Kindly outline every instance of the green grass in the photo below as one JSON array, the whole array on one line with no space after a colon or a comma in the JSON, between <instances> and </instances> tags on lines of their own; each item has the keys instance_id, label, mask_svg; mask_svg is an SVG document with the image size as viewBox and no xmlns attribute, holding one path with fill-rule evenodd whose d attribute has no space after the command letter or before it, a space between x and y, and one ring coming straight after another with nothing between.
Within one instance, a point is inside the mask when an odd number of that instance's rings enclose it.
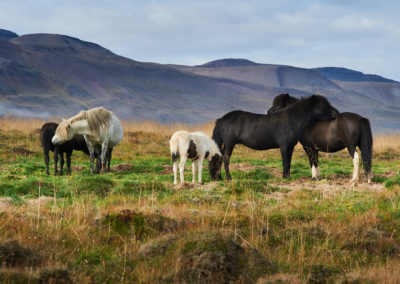
<instances>
[{"instance_id":1,"label":"green grass","mask_svg":"<svg viewBox=\"0 0 400 284\"><path fill-rule=\"evenodd\" d=\"M203 171L203 184L173 186L173 175L166 141L158 151L148 147L149 141L141 145L143 153L137 153L136 144L120 145L123 150L115 152L112 165L130 165L127 170L113 171L104 175L90 174L88 158L79 152L73 155L73 174L61 176L46 175L44 161L35 138L13 132L12 136L0 134L0 140L9 141L16 139L23 145L34 144L31 155L26 157L8 152L8 147L0 147L0 248L3 242L16 239L24 247L29 247L33 255L39 255L41 260L37 273L23 267L21 276L13 275L15 266L0 273L0 278L10 282L15 277L26 277L34 283L41 277L69 277L77 283L94 282L152 283L157 282L196 282L207 281L206 274L215 280L233 276L250 283L262 278L268 283L282 283L289 276L303 282L318 283L331 282L335 279L364 282L379 279L378 271L387 264L397 268L400 251L400 180L398 156L387 153L375 155L373 163L374 186L359 184L355 189L347 184L353 169L352 160L344 153L320 155L321 181L312 181L308 160L302 152L294 152L290 179L281 178L282 164L278 152L248 152L238 146L232 157L232 181L210 182L207 166ZM191 181L191 166L188 162L184 179ZM33 202L40 196L50 197L39 205ZM224 273L233 269L237 272L229 276ZM394 276L387 281L395 282L399 279ZM1 204L10 204L4 210Z\"/></svg>"}]
</instances>

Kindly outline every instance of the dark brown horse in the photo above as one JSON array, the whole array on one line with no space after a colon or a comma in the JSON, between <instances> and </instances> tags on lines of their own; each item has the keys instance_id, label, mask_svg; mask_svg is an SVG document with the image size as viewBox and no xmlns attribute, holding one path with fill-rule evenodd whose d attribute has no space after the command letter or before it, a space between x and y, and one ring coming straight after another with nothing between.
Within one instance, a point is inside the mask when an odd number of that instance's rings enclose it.
<instances>
[{"instance_id":1,"label":"dark brown horse","mask_svg":"<svg viewBox=\"0 0 400 284\"><path fill-rule=\"evenodd\" d=\"M81 151L88 155L90 154L83 136L79 135L74 136L71 140L63 144L59 145L54 145L51 140L55 133L58 124L53 122L48 122L43 125L40 132L40 138L45 158L46 172L49 176L49 153L50 151L54 152L54 174L57 175L58 174L57 165L58 161L58 157L60 157L60 175L63 175L64 157L64 152L66 155L67 169L67 173L70 174L71 172L71 157L74 150ZM99 162L98 155L96 152L97 166L97 171L100 171L101 164Z\"/></svg>"},{"instance_id":2,"label":"dark brown horse","mask_svg":"<svg viewBox=\"0 0 400 284\"><path fill-rule=\"evenodd\" d=\"M356 150L356 146L360 149L363 162L363 166L369 183L372 177L371 170L372 148L373 144L372 135L370 124L368 119L354 113L345 112L339 114L334 120L328 121L323 121L316 123L314 127L306 131L300 141L308 156L310 165L312 169L312 178L318 179L320 174L318 167L318 151L331 153L339 151L346 147L353 160L353 175L351 181L354 182L359 180L359 156ZM288 94L282 94L274 98L272 107L268 110L268 114L274 115L300 102L297 98L292 97Z\"/></svg>"},{"instance_id":3,"label":"dark brown horse","mask_svg":"<svg viewBox=\"0 0 400 284\"><path fill-rule=\"evenodd\" d=\"M232 111L221 118L217 119L212 138L217 144L221 150L226 173L226 177L229 181L231 178L229 171L229 163L232 152L236 144L242 144L252 149L259 150L264 150L276 148L280 148L283 166L283 177L290 177L290 170L291 160L294 147L307 129L313 127L316 122L322 120L330 120L338 114L337 110L331 106L327 99L321 96L314 95L310 97L300 100L300 102L289 107L272 115L258 114L242 111Z\"/></svg>"}]
</instances>

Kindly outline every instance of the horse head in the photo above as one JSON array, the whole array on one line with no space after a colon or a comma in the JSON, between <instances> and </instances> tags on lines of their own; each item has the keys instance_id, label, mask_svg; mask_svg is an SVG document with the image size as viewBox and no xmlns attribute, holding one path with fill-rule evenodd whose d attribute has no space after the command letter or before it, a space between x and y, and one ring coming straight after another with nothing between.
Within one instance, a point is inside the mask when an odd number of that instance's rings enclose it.
<instances>
[{"instance_id":1,"label":"horse head","mask_svg":"<svg viewBox=\"0 0 400 284\"><path fill-rule=\"evenodd\" d=\"M271 108L267 110L267 114L271 114L281 110L299 101L297 98L291 96L287 93L288 94L281 94L277 96L273 99L272 107Z\"/></svg>"},{"instance_id":2,"label":"horse head","mask_svg":"<svg viewBox=\"0 0 400 284\"><path fill-rule=\"evenodd\" d=\"M222 156L217 153L216 153L209 162L209 171L210 177L212 181L218 180L222 180L221 172L222 162L223 161Z\"/></svg>"},{"instance_id":3,"label":"horse head","mask_svg":"<svg viewBox=\"0 0 400 284\"><path fill-rule=\"evenodd\" d=\"M328 100L324 97L320 95L313 95L308 99L310 99L313 112L316 114L316 118L322 120L331 120L337 117L339 113L339 111L330 104Z\"/></svg>"},{"instance_id":4,"label":"horse head","mask_svg":"<svg viewBox=\"0 0 400 284\"><path fill-rule=\"evenodd\" d=\"M74 133L71 130L71 122L68 120L63 120L58 126L56 130L55 134L52 139L52 143L55 145L63 143L70 140L74 137Z\"/></svg>"}]
</instances>

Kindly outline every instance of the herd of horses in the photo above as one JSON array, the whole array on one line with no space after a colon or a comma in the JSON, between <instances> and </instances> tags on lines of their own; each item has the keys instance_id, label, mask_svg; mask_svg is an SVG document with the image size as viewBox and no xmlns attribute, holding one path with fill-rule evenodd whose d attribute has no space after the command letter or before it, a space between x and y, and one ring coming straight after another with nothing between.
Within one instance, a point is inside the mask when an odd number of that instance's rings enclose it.
<instances>
[{"instance_id":1,"label":"herd of horses","mask_svg":"<svg viewBox=\"0 0 400 284\"><path fill-rule=\"evenodd\" d=\"M264 114L259 114L237 110L228 113L217 120L211 138L202 132L195 132L177 131L170 139L171 156L173 161L174 183L177 184L178 158L182 159L179 164L180 182L184 181L183 173L186 159L192 160L193 183L198 171L198 181L201 183L202 165L205 158L209 163L209 171L211 180L222 179L221 170L223 162L227 180L231 179L229 168L230 158L236 144L241 144L255 150L280 149L283 167L283 178L289 177L292 156L295 145L300 141L308 157L313 179L318 179L320 175L318 164L318 152L336 152L346 148L353 160L353 171L352 182L358 181L360 176L359 169L360 159L356 147L360 149L365 174L369 183L372 177L371 170L372 148L373 143L371 128L368 119L354 113L345 112L341 113L329 103L325 97L318 95L314 95L304 98L298 99L286 94L282 94L274 98L272 107ZM62 174L64 161L63 154L66 153L68 173L70 173L71 155L73 150L79 150L89 155L91 164L91 173L109 172L113 148L121 142L123 135L123 129L120 121L111 111L98 107L80 113L68 119L64 120L58 125L54 123L46 123L41 130L41 140L45 156L46 168L46 173L49 174L49 151L54 151L55 169L57 175L57 156L60 155L60 174ZM95 169L93 163L97 160Z\"/></svg>"}]
</instances>

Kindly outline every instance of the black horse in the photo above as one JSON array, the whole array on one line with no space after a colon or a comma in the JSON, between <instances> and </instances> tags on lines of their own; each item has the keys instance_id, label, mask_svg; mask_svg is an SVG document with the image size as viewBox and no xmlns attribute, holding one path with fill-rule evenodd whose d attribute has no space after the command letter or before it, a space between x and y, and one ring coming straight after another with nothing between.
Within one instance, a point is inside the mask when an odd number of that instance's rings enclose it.
<instances>
[{"instance_id":1,"label":"black horse","mask_svg":"<svg viewBox=\"0 0 400 284\"><path fill-rule=\"evenodd\" d=\"M314 95L310 97L302 99L299 103L293 105L284 110L272 115L257 114L243 111L232 111L221 118L217 119L212 138L214 139L221 150L226 173L226 179L230 180L229 165L230 157L236 144L242 144L250 148L257 150L264 150L276 148L280 148L283 166L283 177L290 177L290 170L291 160L294 147L297 143L306 129L313 127L316 122L322 120L331 120L338 114L337 110L331 106L327 99L321 96Z\"/></svg>"},{"instance_id":2,"label":"black horse","mask_svg":"<svg viewBox=\"0 0 400 284\"><path fill-rule=\"evenodd\" d=\"M363 162L363 166L369 183L371 180L371 168L372 150L373 142L370 124L368 119L354 113L346 112L339 114L334 120L317 122L314 127L306 131L300 141L307 154L312 171L312 178L319 178L318 159L318 151L333 153L339 151L346 147L353 160L354 167L352 181L357 181L359 178L359 156L356 150L356 146L360 149ZM290 107L294 104L299 103L298 99L290 96L289 94L281 94L274 98L272 107L268 110L268 114L273 114Z\"/></svg>"},{"instance_id":3,"label":"black horse","mask_svg":"<svg viewBox=\"0 0 400 284\"><path fill-rule=\"evenodd\" d=\"M46 172L49 176L49 151L54 152L54 160L55 174L58 174L57 166L58 160L58 156L60 156L60 174L63 175L64 157L64 153L66 153L67 167L67 171L69 175L71 171L71 157L73 150L83 151L85 154L89 155L89 151L83 136L81 135L77 135L71 140L63 144L55 146L51 141L56 129L58 124L53 122L49 122L44 124L41 129L40 134L40 138L44 153L46 166ZM98 158L97 163L98 172L100 171L99 166L101 166Z\"/></svg>"}]
</instances>

